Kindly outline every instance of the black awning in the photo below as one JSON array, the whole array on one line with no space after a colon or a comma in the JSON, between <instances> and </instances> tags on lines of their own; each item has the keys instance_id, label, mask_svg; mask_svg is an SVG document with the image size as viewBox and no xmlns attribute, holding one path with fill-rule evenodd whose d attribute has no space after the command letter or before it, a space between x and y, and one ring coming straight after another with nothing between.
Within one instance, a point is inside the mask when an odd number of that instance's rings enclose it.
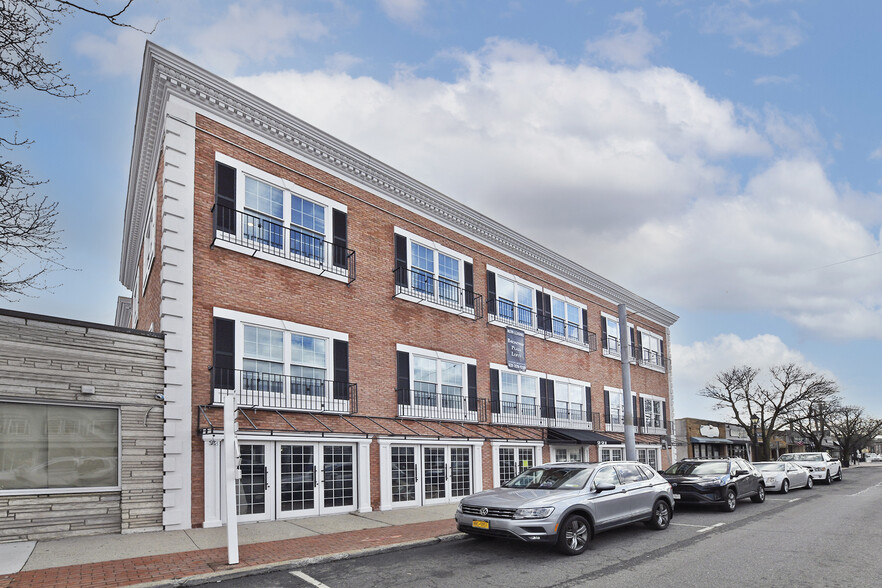
<instances>
[{"instance_id":1,"label":"black awning","mask_svg":"<svg viewBox=\"0 0 882 588\"><path fill-rule=\"evenodd\" d=\"M692 437L689 439L692 443L715 444L721 444L730 445L735 444L731 440L723 438Z\"/></svg>"},{"instance_id":2,"label":"black awning","mask_svg":"<svg viewBox=\"0 0 882 588\"><path fill-rule=\"evenodd\" d=\"M590 430L549 428L547 438L549 442L562 443L601 444L620 444L623 442Z\"/></svg>"}]
</instances>

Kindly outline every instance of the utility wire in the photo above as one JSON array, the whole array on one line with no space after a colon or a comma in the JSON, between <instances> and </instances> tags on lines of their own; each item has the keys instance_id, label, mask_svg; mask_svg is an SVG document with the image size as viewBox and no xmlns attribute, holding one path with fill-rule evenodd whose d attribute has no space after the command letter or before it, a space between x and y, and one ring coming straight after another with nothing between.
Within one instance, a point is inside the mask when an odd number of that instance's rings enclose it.
<instances>
[{"instance_id":1,"label":"utility wire","mask_svg":"<svg viewBox=\"0 0 882 588\"><path fill-rule=\"evenodd\" d=\"M873 253L849 259L818 267L806 271L815 271L844 264L863 259L877 255L882 254L882 251L878 251Z\"/></svg>"}]
</instances>

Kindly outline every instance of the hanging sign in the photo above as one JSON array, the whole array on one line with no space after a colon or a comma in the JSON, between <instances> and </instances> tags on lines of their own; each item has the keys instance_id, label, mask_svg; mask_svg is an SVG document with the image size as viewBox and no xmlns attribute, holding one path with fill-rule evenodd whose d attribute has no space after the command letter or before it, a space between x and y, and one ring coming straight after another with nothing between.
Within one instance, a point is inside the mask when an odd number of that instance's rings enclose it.
<instances>
[{"instance_id":1,"label":"hanging sign","mask_svg":"<svg viewBox=\"0 0 882 588\"><path fill-rule=\"evenodd\" d=\"M519 371L526 371L525 343L525 335L524 331L507 327L506 330L506 359L508 368Z\"/></svg>"}]
</instances>

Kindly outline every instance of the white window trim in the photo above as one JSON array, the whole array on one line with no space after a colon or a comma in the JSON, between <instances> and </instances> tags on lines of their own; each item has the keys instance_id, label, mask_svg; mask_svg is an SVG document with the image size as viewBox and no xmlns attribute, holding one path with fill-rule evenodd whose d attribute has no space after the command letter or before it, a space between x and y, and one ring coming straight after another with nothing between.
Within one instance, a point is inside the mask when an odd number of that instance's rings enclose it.
<instances>
[{"instance_id":1,"label":"white window trim","mask_svg":"<svg viewBox=\"0 0 882 588\"><path fill-rule=\"evenodd\" d=\"M646 426L645 417L642 424L645 428L645 434L667 435L667 431L664 427L659 428ZM643 399L665 403L668 404L668 399L663 397L647 394L639 394L638 403L642 403ZM659 416L664 417L664 410ZM645 416L645 410L644 412L644 418Z\"/></svg>"},{"instance_id":2,"label":"white window trim","mask_svg":"<svg viewBox=\"0 0 882 588\"><path fill-rule=\"evenodd\" d=\"M106 404L92 403L48 402L36 399L12 398L5 397L0 399L0 405L5 402L23 404L29 404L45 406L67 406L81 408L115 409L117 414L117 478L118 484L114 486L73 488L41 488L0 490L0 496L22 496L56 494L75 494L121 491L123 453L122 452L122 418L120 407Z\"/></svg>"},{"instance_id":3,"label":"white window trim","mask_svg":"<svg viewBox=\"0 0 882 588\"><path fill-rule=\"evenodd\" d=\"M502 277L518 284L532 289L531 312L535 318L537 312L535 296L536 291L567 302L579 308L579 328L580 336L586 326L582 324L582 310L588 310L587 305L566 295L562 295L553 290L548 289L491 265L487 265L487 271L493 272L498 277ZM509 327L521 330L530 336L583 351L587 348L585 344L577 344L568 339L546 338L535 324L530 329L523 325L515 325L496 319L497 315L488 313L488 323L505 328Z\"/></svg>"},{"instance_id":4,"label":"white window trim","mask_svg":"<svg viewBox=\"0 0 882 588\"><path fill-rule=\"evenodd\" d=\"M660 342L661 351L660 353L663 359L664 364L665 353L664 346L664 337L641 327L636 327L637 331L641 334L641 338L645 335L658 339ZM661 366L648 362L643 362L642 357L638 357L638 364L643 367L662 373L666 372L666 366Z\"/></svg>"},{"instance_id":5,"label":"white window trim","mask_svg":"<svg viewBox=\"0 0 882 588\"><path fill-rule=\"evenodd\" d=\"M622 396L622 401L625 402L623 389L606 386L603 387L604 391L608 391L610 395L617 394ZM625 422L620 424L606 423L606 425L610 427L609 430L615 432L624 432ZM631 397L638 397L639 401L639 396L635 390L631 390ZM624 422L624 405L623 403L622 418ZM612 402L610 402L610 409L612 406Z\"/></svg>"},{"instance_id":6,"label":"white window trim","mask_svg":"<svg viewBox=\"0 0 882 588\"><path fill-rule=\"evenodd\" d=\"M603 355L606 357L612 358L621 361L621 357L620 352L609 352L604 346L605 341L601 341L599 346ZM611 314L601 311L601 321L607 318L619 322L619 317ZM634 327L633 323L629 322L627 324L630 335L630 329ZM620 337L618 332L614 336L617 341ZM630 345L630 337L627 344ZM602 339L602 328L600 336ZM610 336L609 331L606 336ZM636 358L636 349L634 354ZM621 347L621 340L620 342L619 341Z\"/></svg>"},{"instance_id":7,"label":"white window trim","mask_svg":"<svg viewBox=\"0 0 882 588\"><path fill-rule=\"evenodd\" d=\"M468 371L467 366L472 365L477 366L476 359L459 356L452 354L405 345L397 344L396 351L408 353L410 357L409 386L412 394L414 382L413 374L414 366L413 356L415 355L431 359L457 363L462 365L462 397L467 403L468 395ZM456 415L457 411L440 407L431 407L414 404L411 396L411 403L406 405L397 405L398 416L410 418L436 418L442 420L449 420L471 422L478 422L478 411L462 411L462 418L451 418L451 415Z\"/></svg>"},{"instance_id":8,"label":"white window trim","mask_svg":"<svg viewBox=\"0 0 882 588\"><path fill-rule=\"evenodd\" d=\"M513 447L517 448L532 447L534 452L534 459L533 466L543 465L543 455L542 448L545 444L541 441L530 441L518 443L499 441L491 441L493 483L493 488L500 487L499 464L499 449L502 447Z\"/></svg>"},{"instance_id":9,"label":"white window trim","mask_svg":"<svg viewBox=\"0 0 882 588\"><path fill-rule=\"evenodd\" d=\"M214 307L212 316L236 321L237 325L240 323L280 330L317 337L349 341L349 335L345 333L274 318L222 308Z\"/></svg>"},{"instance_id":10,"label":"white window trim","mask_svg":"<svg viewBox=\"0 0 882 588\"><path fill-rule=\"evenodd\" d=\"M550 463L560 463L555 458L555 450L567 450L578 449L584 463L590 461L586 457L589 448L589 444L550 444L549 449Z\"/></svg>"},{"instance_id":11,"label":"white window trim","mask_svg":"<svg viewBox=\"0 0 882 588\"><path fill-rule=\"evenodd\" d=\"M145 225L142 274L142 290L145 294L152 269L155 256L157 223L157 188L155 183L148 209L147 218Z\"/></svg>"},{"instance_id":12,"label":"white window trim","mask_svg":"<svg viewBox=\"0 0 882 588\"><path fill-rule=\"evenodd\" d=\"M447 438L435 439L420 438L408 439L394 437L376 436L379 448L380 496L380 511L409 507L395 505L392 500L391 475L391 445L462 447L470 447L470 473L472 484L472 493L483 491L483 471L482 448L484 443L484 439L451 439ZM449 503L457 503L462 497L450 498Z\"/></svg>"},{"instance_id":13,"label":"white window trim","mask_svg":"<svg viewBox=\"0 0 882 588\"><path fill-rule=\"evenodd\" d=\"M245 212L245 177L250 176L284 191L289 194L283 197L283 227L291 228L290 215L291 202L290 193L321 205L325 208L325 224L326 230L322 241L332 241L333 209L346 213L348 209L346 205L319 194L283 178L278 177L222 153L215 152L215 161L236 168L236 212ZM261 250L220 239L215 239L214 246L238 252L243 254L345 283L349 282L348 276L328 271L325 266L330 262L326 260L322 267L316 267L293 260L277 256Z\"/></svg>"},{"instance_id":14,"label":"white window trim","mask_svg":"<svg viewBox=\"0 0 882 588\"><path fill-rule=\"evenodd\" d=\"M472 257L446 247L435 241L422 237L404 229L396 226L393 234L405 237L407 241L407 259L408 281L411 274L413 260L411 244L416 243L432 250L437 253L441 253L459 261L458 279L457 288L465 290L465 273L464 264L469 263L475 266ZM474 318L476 314L476 309L464 305L456 308L435 302L430 299L412 295L406 292L399 292L396 297L456 315ZM435 276L439 275L436 266Z\"/></svg>"},{"instance_id":15,"label":"white window trim","mask_svg":"<svg viewBox=\"0 0 882 588\"><path fill-rule=\"evenodd\" d=\"M396 351L405 352L412 355L419 355L435 359L439 359L447 361L477 366L477 360L474 358L470 358L433 350L415 347L401 344L396 344Z\"/></svg>"}]
</instances>

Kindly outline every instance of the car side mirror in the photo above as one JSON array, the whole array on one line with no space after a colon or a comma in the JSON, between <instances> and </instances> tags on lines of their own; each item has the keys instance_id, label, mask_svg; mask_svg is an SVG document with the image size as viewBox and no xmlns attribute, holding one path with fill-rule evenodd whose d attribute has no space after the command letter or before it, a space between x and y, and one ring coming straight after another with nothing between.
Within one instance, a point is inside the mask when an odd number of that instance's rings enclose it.
<instances>
[{"instance_id":1,"label":"car side mirror","mask_svg":"<svg viewBox=\"0 0 882 588\"><path fill-rule=\"evenodd\" d=\"M739 469L735 471L735 475L737 476L748 475L749 473L749 471L745 469Z\"/></svg>"},{"instance_id":2,"label":"car side mirror","mask_svg":"<svg viewBox=\"0 0 882 588\"><path fill-rule=\"evenodd\" d=\"M615 489L616 486L612 484L608 483L601 483L595 485L595 492L601 492Z\"/></svg>"}]
</instances>

